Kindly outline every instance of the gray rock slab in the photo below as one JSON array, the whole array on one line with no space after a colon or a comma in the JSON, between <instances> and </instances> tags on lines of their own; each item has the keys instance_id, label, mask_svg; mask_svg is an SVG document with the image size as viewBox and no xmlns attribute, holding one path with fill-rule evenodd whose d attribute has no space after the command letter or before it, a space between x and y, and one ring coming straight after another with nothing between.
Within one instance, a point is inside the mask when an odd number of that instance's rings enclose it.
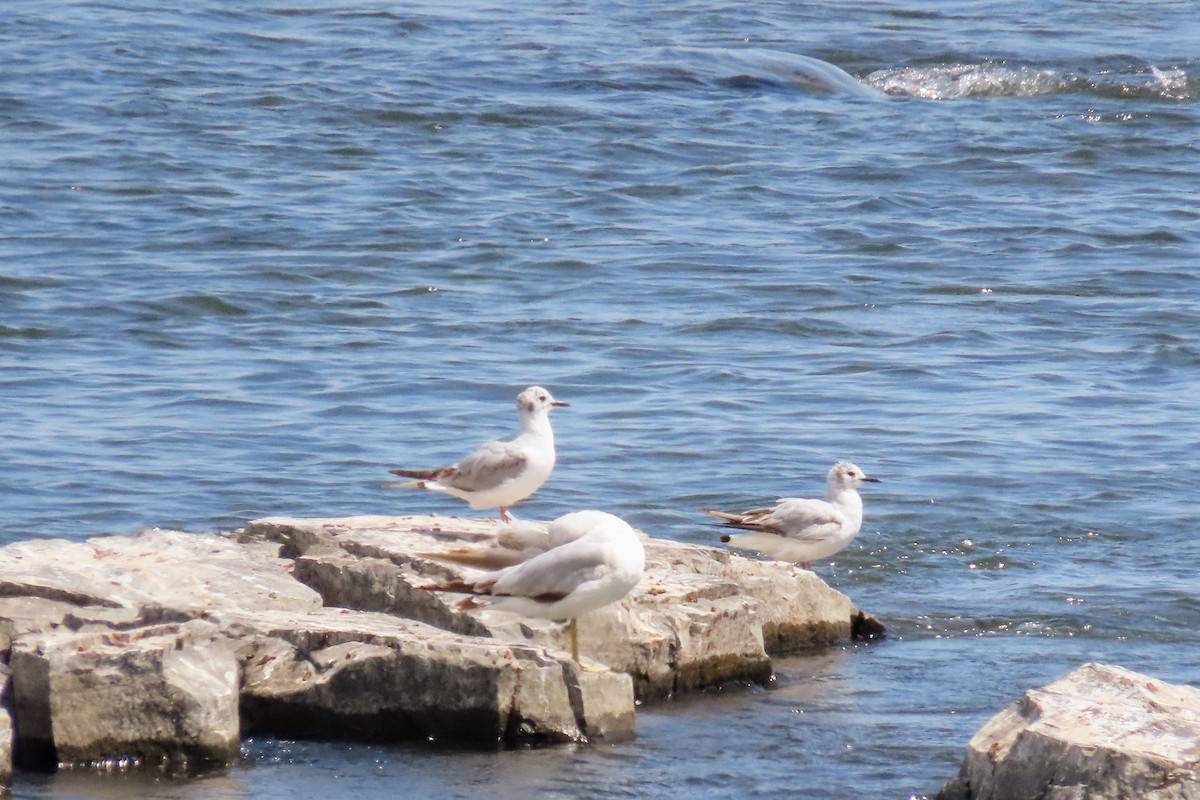
<instances>
[{"instance_id":1,"label":"gray rock slab","mask_svg":"<svg viewBox=\"0 0 1200 800\"><path fill-rule=\"evenodd\" d=\"M8 706L11 701L11 671L7 665L0 664L0 697L6 698L6 702L0 705L0 794L4 793L7 788L11 786L13 770L13 728L12 719Z\"/></svg>"},{"instance_id":2,"label":"gray rock slab","mask_svg":"<svg viewBox=\"0 0 1200 800\"><path fill-rule=\"evenodd\" d=\"M632 676L639 696L649 698L740 680L763 681L771 675L769 654L826 644L849 637L854 609L848 597L832 589L813 573L783 562L750 560L724 550L646 538L647 570L642 583L620 603L579 618L580 650L585 657ZM279 542L283 554L295 558L295 576L320 592L327 604L402 615L459 633L566 649L569 642L563 624L523 618L485 608L461 609L461 596L413 588L456 578L467 568L443 558L473 548L490 567L527 557L530 551L507 550L497 542L507 531L493 521L463 518L362 516L333 519L270 518L249 523L243 533L247 540ZM535 534L522 542L536 552L537 524L521 523Z\"/></svg>"},{"instance_id":3,"label":"gray rock slab","mask_svg":"<svg viewBox=\"0 0 1200 800\"><path fill-rule=\"evenodd\" d=\"M1200 689L1184 685L1172 685L1120 667L1091 663L1044 687L1027 691L1023 698L994 717L972 738L959 776L945 786L939 796L943 800L1119 800L1195 800L1200 797Z\"/></svg>"},{"instance_id":4,"label":"gray rock slab","mask_svg":"<svg viewBox=\"0 0 1200 800\"><path fill-rule=\"evenodd\" d=\"M239 638L243 666L242 709L247 730L294 735L380 739L423 737L487 743L558 742L627 738L634 733L633 681L625 674L580 670L571 660L553 657L542 647L517 645L453 633L421 622L381 613L328 608L308 613L267 612L235 618L221 612L215 616L223 628Z\"/></svg>"},{"instance_id":5,"label":"gray rock slab","mask_svg":"<svg viewBox=\"0 0 1200 800\"><path fill-rule=\"evenodd\" d=\"M77 608L97 607L137 612L128 622L193 618L219 607L313 609L322 606L319 595L293 579L288 570L289 563L222 536L153 529L133 536L94 538L81 543L64 540L31 540L0 547L0 597L37 599L61 602Z\"/></svg>"},{"instance_id":6,"label":"gray rock slab","mask_svg":"<svg viewBox=\"0 0 1200 800\"><path fill-rule=\"evenodd\" d=\"M382 740L415 736L486 742L570 742L626 738L634 732L635 693L653 698L734 680L767 680L771 668L768 654L849 636L852 605L813 574L779 562L753 561L722 550L646 539L648 574L628 599L579 619L584 665L571 661L563 624L520 617L485 608L464 609L461 596L416 587L461 576L468 567L444 558L474 548L487 559L517 561L546 546L545 526L530 522L510 536L491 521L432 517L359 517L328 520L269 519L227 536L156 530L132 536L22 542L0 548L0 657L10 662L13 754L19 764L186 766L233 757L240 727L285 734Z\"/></svg>"},{"instance_id":7,"label":"gray rock slab","mask_svg":"<svg viewBox=\"0 0 1200 800\"><path fill-rule=\"evenodd\" d=\"M183 772L202 766L227 763L239 753L238 670L231 644L212 623L197 620L123 631L73 631L68 628L19 636L12 643L13 708L18 736L16 747L26 765L107 768L114 766L145 766Z\"/></svg>"},{"instance_id":8,"label":"gray rock slab","mask_svg":"<svg viewBox=\"0 0 1200 800\"><path fill-rule=\"evenodd\" d=\"M0 549L0 643L14 664L19 758L32 764L148 763L174 758L152 732L136 734L137 745L119 738L102 742L99 732L84 728L87 718L122 725L118 698L134 690L146 698L178 693L174 684L156 689L140 684L159 658L150 631L156 623L214 625L235 654L242 711L251 726L293 735L301 729L315 736L353 735L370 739L440 736L487 741L577 741L631 736L635 725L632 681L625 675L575 670L568 657L535 644L514 645L465 636L388 614L325 608L320 594L293 577L294 561L279 557L280 545L264 539L240 542L230 537L152 530L136 536L100 538L81 543L58 540L30 541ZM206 757L202 740L190 751L195 735L184 725L178 750L193 761ZM70 717L68 707L90 708L80 700L88 687L105 706L88 717ZM141 717L167 718L170 701L159 699L155 708L130 711ZM225 741L223 724L214 726L218 744ZM90 663L93 685L79 677ZM195 686L216 691L197 675ZM167 655L167 662L181 670L177 657Z\"/></svg>"}]
</instances>

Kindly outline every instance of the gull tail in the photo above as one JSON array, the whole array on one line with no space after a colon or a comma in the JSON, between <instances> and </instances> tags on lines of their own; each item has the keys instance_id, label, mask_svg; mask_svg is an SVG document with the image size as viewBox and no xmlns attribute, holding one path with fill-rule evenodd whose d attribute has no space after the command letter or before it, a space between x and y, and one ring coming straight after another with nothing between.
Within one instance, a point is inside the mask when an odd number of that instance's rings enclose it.
<instances>
[{"instance_id":1,"label":"gull tail","mask_svg":"<svg viewBox=\"0 0 1200 800\"><path fill-rule=\"evenodd\" d=\"M412 488L425 489L429 488L428 483L436 480L443 470L414 470L392 469L388 473L416 479L408 482L391 482L383 484L383 488L400 489Z\"/></svg>"},{"instance_id":2,"label":"gull tail","mask_svg":"<svg viewBox=\"0 0 1200 800\"><path fill-rule=\"evenodd\" d=\"M495 546L483 549L459 548L443 552L417 553L419 557L442 562L449 562L461 565L489 571L507 567L525 560L520 553Z\"/></svg>"},{"instance_id":3,"label":"gull tail","mask_svg":"<svg viewBox=\"0 0 1200 800\"><path fill-rule=\"evenodd\" d=\"M472 546L458 547L444 551L418 553L420 557L441 562L449 562L487 571L494 571L526 561L550 549L551 544L549 532L543 526L533 525L511 526L499 529L494 539Z\"/></svg>"},{"instance_id":4,"label":"gull tail","mask_svg":"<svg viewBox=\"0 0 1200 800\"><path fill-rule=\"evenodd\" d=\"M381 484L382 488L395 489L402 489L411 488L426 489L426 481L420 480L415 481L401 482L389 482Z\"/></svg>"},{"instance_id":5,"label":"gull tail","mask_svg":"<svg viewBox=\"0 0 1200 800\"><path fill-rule=\"evenodd\" d=\"M437 469L429 470L415 470L393 469L389 473L406 477L427 480L434 480L442 470Z\"/></svg>"},{"instance_id":6,"label":"gull tail","mask_svg":"<svg viewBox=\"0 0 1200 800\"><path fill-rule=\"evenodd\" d=\"M762 529L758 524L750 519L751 513L735 513L725 512L708 508L702 508L699 510L724 522L727 526L745 530L757 531ZM721 542L728 542L730 538L726 535L721 537Z\"/></svg>"},{"instance_id":7,"label":"gull tail","mask_svg":"<svg viewBox=\"0 0 1200 800\"><path fill-rule=\"evenodd\" d=\"M486 606L487 602L478 596L481 590L477 585L459 581L447 582L449 583L415 585L411 587L418 590L439 591L466 594L467 596L455 603L455 609L459 611L466 611L476 608Z\"/></svg>"},{"instance_id":8,"label":"gull tail","mask_svg":"<svg viewBox=\"0 0 1200 800\"><path fill-rule=\"evenodd\" d=\"M478 590L475 585L464 581L451 581L443 583L415 584L411 587L418 590L437 591L470 594L476 594Z\"/></svg>"},{"instance_id":9,"label":"gull tail","mask_svg":"<svg viewBox=\"0 0 1200 800\"><path fill-rule=\"evenodd\" d=\"M735 513L725 512L709 508L699 508L700 511L728 523L740 524L743 519L743 515Z\"/></svg>"}]
</instances>

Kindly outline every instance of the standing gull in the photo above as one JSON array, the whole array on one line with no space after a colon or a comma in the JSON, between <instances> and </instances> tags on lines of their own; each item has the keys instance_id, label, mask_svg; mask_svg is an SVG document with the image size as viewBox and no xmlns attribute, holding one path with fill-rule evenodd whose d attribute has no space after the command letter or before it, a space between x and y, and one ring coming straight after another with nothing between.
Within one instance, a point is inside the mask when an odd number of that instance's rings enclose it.
<instances>
[{"instance_id":1,"label":"standing gull","mask_svg":"<svg viewBox=\"0 0 1200 800\"><path fill-rule=\"evenodd\" d=\"M568 620L572 658L579 663L577 617L619 601L637 585L643 575L645 558L643 546L638 536L626 522L613 514L592 510L571 512L554 520L549 526L548 549L520 563L450 584L428 585L420 588L471 594L495 609L530 617L554 620Z\"/></svg>"},{"instance_id":2,"label":"standing gull","mask_svg":"<svg viewBox=\"0 0 1200 800\"><path fill-rule=\"evenodd\" d=\"M555 400L548 391L533 385L519 394L516 402L522 431L512 437L487 442L459 462L447 467L431 470L392 469L390 473L416 479L410 482L384 484L388 488L417 488L446 493L467 501L473 510L499 507L501 519L506 522L510 520L509 507L534 493L550 476L556 461L553 432L548 415L552 408L570 404Z\"/></svg>"},{"instance_id":3,"label":"standing gull","mask_svg":"<svg viewBox=\"0 0 1200 800\"><path fill-rule=\"evenodd\" d=\"M755 550L774 558L799 563L804 569L810 569L812 560L828 558L846 547L860 531L863 514L863 502L857 490L864 482L880 482L877 478L868 477L854 464L840 460L827 473L827 500L790 498L779 499L773 508L756 509L740 513L729 513L706 508L700 510L726 522L727 526L754 531L747 534L723 535L720 540L740 548Z\"/></svg>"}]
</instances>

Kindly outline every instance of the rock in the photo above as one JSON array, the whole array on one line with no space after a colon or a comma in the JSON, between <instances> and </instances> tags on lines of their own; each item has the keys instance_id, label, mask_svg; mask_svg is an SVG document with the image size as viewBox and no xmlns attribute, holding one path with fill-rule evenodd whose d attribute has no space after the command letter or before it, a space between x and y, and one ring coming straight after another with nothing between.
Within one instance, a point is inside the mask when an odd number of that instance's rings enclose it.
<instances>
[{"instance_id":1,"label":"rock","mask_svg":"<svg viewBox=\"0 0 1200 800\"><path fill-rule=\"evenodd\" d=\"M387 739L420 737L456 739L481 743L558 742L629 738L634 730L633 684L626 674L582 672L571 661L551 657L543 648L508 644L453 633L422 623L385 614L331 608L303 614L268 612L236 620L217 615L225 629L240 638L244 668L243 719L247 731L306 736Z\"/></svg>"},{"instance_id":2,"label":"rock","mask_svg":"<svg viewBox=\"0 0 1200 800\"><path fill-rule=\"evenodd\" d=\"M886 627L875 618L857 609L851 618L850 631L850 638L854 640L868 641L885 638L886 634Z\"/></svg>"},{"instance_id":3,"label":"rock","mask_svg":"<svg viewBox=\"0 0 1200 800\"><path fill-rule=\"evenodd\" d=\"M849 638L855 610L847 597L825 585L814 573L780 562L750 560L722 549L646 539L647 576L625 601L579 618L581 654L633 677L638 696L649 699L733 681L765 681L771 674L770 654ZM524 618L486 609L460 610L461 595L426 591L414 587L459 578L462 567L441 558L468 545L492 559L491 567L528 557L529 549L508 551L497 545L497 523L456 518L363 516L338 519L270 518L249 523L243 532L246 540L280 542L284 554L296 558L295 577L319 591L327 604L398 614L463 634L538 644L560 650L568 645L562 624ZM523 522L531 534L521 544L536 552L537 525Z\"/></svg>"},{"instance_id":4,"label":"rock","mask_svg":"<svg viewBox=\"0 0 1200 800\"><path fill-rule=\"evenodd\" d=\"M940 800L1025 800L1032 797L1050 800L1132 800L1194 800L1200 797L1200 689L1165 683L1122 668L1091 663L1044 687L1028 691L1022 699L991 719L971 740L960 774L942 789Z\"/></svg>"},{"instance_id":5,"label":"rock","mask_svg":"<svg viewBox=\"0 0 1200 800\"><path fill-rule=\"evenodd\" d=\"M512 563L548 546L544 523L525 523L498 536L496 522L432 517L356 517L336 520L269 519L252 523L236 535L189 534L163 530L77 542L54 540L27 541L0 548L0 659L11 666L7 717L0 715L0 777L5 740L18 764L119 767L137 765L180 769L225 762L237 755L239 730L331 738L439 738L487 743L574 742L626 738L634 732L635 694L651 698L732 681L765 681L771 673L770 654L850 636L852 605L813 574L783 563L748 560L724 550L647 539L647 577L624 601L578 618L584 665L572 661L563 624L462 606L463 596L418 587L461 576L465 567L445 557L463 549Z\"/></svg>"},{"instance_id":6,"label":"rock","mask_svg":"<svg viewBox=\"0 0 1200 800\"><path fill-rule=\"evenodd\" d=\"M151 766L182 770L231 759L238 754L237 663L224 636L208 623L187 622L223 605L312 609L321 607L319 595L295 581L278 558L271 559L226 538L157 530L130 537L107 537L80 543L63 540L30 540L0 548L0 647L13 668L12 709L18 736L13 745L17 763L41 769L56 765Z\"/></svg>"},{"instance_id":7,"label":"rock","mask_svg":"<svg viewBox=\"0 0 1200 800\"><path fill-rule=\"evenodd\" d=\"M227 537L154 530L132 537L112 537L85 542L31 541L0 549L0 640L16 671L17 760L27 765L164 763L175 767L220 759L225 742L226 722L211 725L215 741L198 738L190 723L202 713L188 706L169 674L153 687L150 673L164 664L178 671L186 664L158 647L159 638L186 624L214 626L230 660L248 730L381 739L437 736L492 742L556 742L631 737L634 727L633 683L627 675L578 671L564 654L530 644L508 645L463 635L386 614L323 607L320 595L291 576L292 561L278 558L279 545L264 541L241 543ZM129 736L104 742L88 721L131 729ZM173 750L154 726L173 715L179 736ZM122 696L136 722L121 721ZM105 695L89 705L81 700L88 692ZM238 701L235 691L233 719L236 742ZM192 656L201 648L193 641L184 650ZM192 676L198 688L207 682L200 674ZM86 684L84 673L93 674L96 684Z\"/></svg>"},{"instance_id":8,"label":"rock","mask_svg":"<svg viewBox=\"0 0 1200 800\"><path fill-rule=\"evenodd\" d=\"M161 621L180 621L201 616L211 608L222 607L273 609L319 609L321 597L292 578L282 561L223 537L154 529L135 536L95 538L82 543L63 540L35 540L20 542L0 548L0 598L34 598L65 603L96 617L95 607L114 609L117 625L133 626Z\"/></svg>"},{"instance_id":9,"label":"rock","mask_svg":"<svg viewBox=\"0 0 1200 800\"><path fill-rule=\"evenodd\" d=\"M105 767L111 765L153 766L181 772L212 763L225 764L239 753L238 672L232 647L213 624L197 620L125 631L97 632L60 631L19 635L12 644L13 711L18 722L16 748L25 766Z\"/></svg>"},{"instance_id":10,"label":"rock","mask_svg":"<svg viewBox=\"0 0 1200 800\"><path fill-rule=\"evenodd\" d=\"M2 795L11 784L13 769L13 731L12 718L8 708L11 701L11 671L6 665L0 665L0 697L4 698L4 702L0 706L0 795Z\"/></svg>"}]
</instances>

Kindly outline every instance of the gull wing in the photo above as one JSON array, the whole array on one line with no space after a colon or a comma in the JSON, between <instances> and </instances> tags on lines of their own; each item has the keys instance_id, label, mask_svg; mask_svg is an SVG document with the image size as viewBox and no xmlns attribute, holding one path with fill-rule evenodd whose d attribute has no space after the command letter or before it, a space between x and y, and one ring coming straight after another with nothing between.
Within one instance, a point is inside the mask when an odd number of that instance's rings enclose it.
<instances>
[{"instance_id":1,"label":"gull wing","mask_svg":"<svg viewBox=\"0 0 1200 800\"><path fill-rule=\"evenodd\" d=\"M442 552L420 553L422 557L440 561L447 561L489 571L499 570L528 560L547 551L554 544L553 534L543 526L515 521L499 531L495 538L481 545L461 547Z\"/></svg>"},{"instance_id":2,"label":"gull wing","mask_svg":"<svg viewBox=\"0 0 1200 800\"><path fill-rule=\"evenodd\" d=\"M766 526L773 530L781 533L788 538L800 541L819 541L840 530L844 520L844 515L838 508L823 500L788 498L779 501L764 521Z\"/></svg>"},{"instance_id":3,"label":"gull wing","mask_svg":"<svg viewBox=\"0 0 1200 800\"><path fill-rule=\"evenodd\" d=\"M491 590L493 595L526 597L547 600L561 599L585 584L603 577L611 571L606 554L606 547L602 542L576 540L550 550L520 564L503 571L496 578Z\"/></svg>"},{"instance_id":4,"label":"gull wing","mask_svg":"<svg viewBox=\"0 0 1200 800\"><path fill-rule=\"evenodd\" d=\"M523 446L514 442L497 440L484 444L457 464L442 471L436 478L439 483L464 491L475 492L492 489L518 476L526 467L529 459Z\"/></svg>"},{"instance_id":5,"label":"gull wing","mask_svg":"<svg viewBox=\"0 0 1200 800\"><path fill-rule=\"evenodd\" d=\"M701 508L700 511L723 521L727 526L748 530L782 534L782 531L771 529L769 518L774 509L757 509L739 513L725 512L709 508Z\"/></svg>"}]
</instances>

